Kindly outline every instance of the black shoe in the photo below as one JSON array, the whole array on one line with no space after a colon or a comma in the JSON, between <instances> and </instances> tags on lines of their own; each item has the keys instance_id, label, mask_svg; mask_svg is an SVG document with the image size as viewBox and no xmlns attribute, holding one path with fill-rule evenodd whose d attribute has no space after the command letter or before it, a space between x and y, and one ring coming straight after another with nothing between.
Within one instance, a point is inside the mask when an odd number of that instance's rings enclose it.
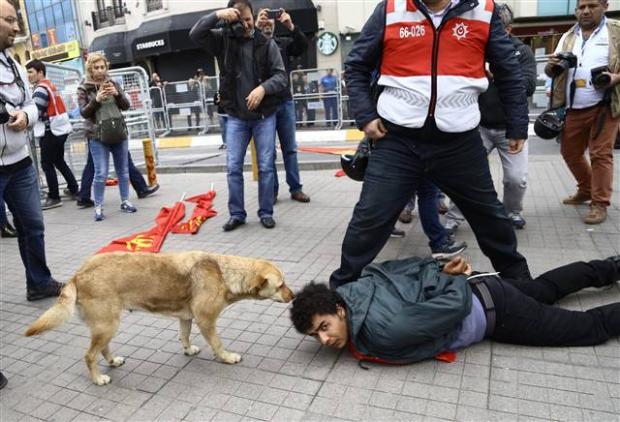
<instances>
[{"instance_id":1,"label":"black shoe","mask_svg":"<svg viewBox=\"0 0 620 422\"><path fill-rule=\"evenodd\" d=\"M77 206L81 208L87 208L95 206L94 201L88 198L86 199L78 199L77 202Z\"/></svg>"},{"instance_id":2,"label":"black shoe","mask_svg":"<svg viewBox=\"0 0 620 422\"><path fill-rule=\"evenodd\" d=\"M437 248L432 248L432 257L439 260L446 260L451 258L463 252L467 247L467 242L449 242Z\"/></svg>"},{"instance_id":3,"label":"black shoe","mask_svg":"<svg viewBox=\"0 0 620 422\"><path fill-rule=\"evenodd\" d=\"M160 186L159 184L155 184L155 185L148 187L143 191L137 194L138 198L141 199L145 198L153 194L159 190Z\"/></svg>"},{"instance_id":4,"label":"black shoe","mask_svg":"<svg viewBox=\"0 0 620 422\"><path fill-rule=\"evenodd\" d=\"M8 381L6 377L0 371L0 390L4 388L7 385Z\"/></svg>"},{"instance_id":5,"label":"black shoe","mask_svg":"<svg viewBox=\"0 0 620 422\"><path fill-rule=\"evenodd\" d=\"M302 191L299 191L292 193L291 196L292 199L299 202L306 203L310 202L310 197L303 192Z\"/></svg>"},{"instance_id":6,"label":"black shoe","mask_svg":"<svg viewBox=\"0 0 620 422\"><path fill-rule=\"evenodd\" d=\"M53 279L52 278L47 285L40 289L28 288L27 291L27 301L34 301L50 297L56 297L60 295L61 290L64 286L64 284L60 283Z\"/></svg>"},{"instance_id":7,"label":"black shoe","mask_svg":"<svg viewBox=\"0 0 620 422\"><path fill-rule=\"evenodd\" d=\"M620 276L620 255L617 255L606 258L606 260L610 261L614 263L616 267L616 270L619 276Z\"/></svg>"},{"instance_id":8,"label":"black shoe","mask_svg":"<svg viewBox=\"0 0 620 422\"><path fill-rule=\"evenodd\" d=\"M264 217L260 219L261 224L266 228L269 229L275 228L276 224L275 220L271 217Z\"/></svg>"},{"instance_id":9,"label":"black shoe","mask_svg":"<svg viewBox=\"0 0 620 422\"><path fill-rule=\"evenodd\" d=\"M405 231L394 227L391 232L390 237L397 238L404 238L405 236Z\"/></svg>"},{"instance_id":10,"label":"black shoe","mask_svg":"<svg viewBox=\"0 0 620 422\"><path fill-rule=\"evenodd\" d=\"M62 206L62 202L60 198L56 199L50 198L48 197L44 202L42 205L42 210L46 210Z\"/></svg>"},{"instance_id":11,"label":"black shoe","mask_svg":"<svg viewBox=\"0 0 620 422\"><path fill-rule=\"evenodd\" d=\"M0 227L0 236L3 238L16 238L17 234L16 229L12 227L10 223L7 221L6 225Z\"/></svg>"},{"instance_id":12,"label":"black shoe","mask_svg":"<svg viewBox=\"0 0 620 422\"><path fill-rule=\"evenodd\" d=\"M230 218L227 223L223 226L223 230L226 232L231 231L235 229L240 226L245 224L245 222L234 218Z\"/></svg>"}]
</instances>

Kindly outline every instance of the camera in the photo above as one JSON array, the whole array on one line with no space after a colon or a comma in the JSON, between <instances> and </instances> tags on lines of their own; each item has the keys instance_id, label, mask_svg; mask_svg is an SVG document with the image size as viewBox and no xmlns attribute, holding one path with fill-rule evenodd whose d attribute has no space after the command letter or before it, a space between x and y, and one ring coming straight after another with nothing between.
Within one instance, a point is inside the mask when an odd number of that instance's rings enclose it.
<instances>
[{"instance_id":1,"label":"camera","mask_svg":"<svg viewBox=\"0 0 620 422\"><path fill-rule=\"evenodd\" d=\"M561 52L556 54L556 58L560 60L560 62L551 68L552 76L555 77L559 76L561 73L569 69L576 67L578 61L577 56L570 52Z\"/></svg>"},{"instance_id":2,"label":"camera","mask_svg":"<svg viewBox=\"0 0 620 422\"><path fill-rule=\"evenodd\" d=\"M4 101L0 101L0 124L5 124L7 123L11 120L11 116L7 110Z\"/></svg>"},{"instance_id":3,"label":"camera","mask_svg":"<svg viewBox=\"0 0 620 422\"><path fill-rule=\"evenodd\" d=\"M599 89L603 89L609 86L611 82L611 78L608 74L603 74L603 72L609 72L609 68L606 66L602 66L591 69L591 81L595 88Z\"/></svg>"},{"instance_id":4,"label":"camera","mask_svg":"<svg viewBox=\"0 0 620 422\"><path fill-rule=\"evenodd\" d=\"M282 10L280 9L270 9L267 11L267 15L268 19L279 19L282 14Z\"/></svg>"},{"instance_id":5,"label":"camera","mask_svg":"<svg viewBox=\"0 0 620 422\"><path fill-rule=\"evenodd\" d=\"M241 38L245 36L246 31L244 25L239 21L235 21L237 22L233 22L228 25L229 29L233 36L237 38Z\"/></svg>"}]
</instances>

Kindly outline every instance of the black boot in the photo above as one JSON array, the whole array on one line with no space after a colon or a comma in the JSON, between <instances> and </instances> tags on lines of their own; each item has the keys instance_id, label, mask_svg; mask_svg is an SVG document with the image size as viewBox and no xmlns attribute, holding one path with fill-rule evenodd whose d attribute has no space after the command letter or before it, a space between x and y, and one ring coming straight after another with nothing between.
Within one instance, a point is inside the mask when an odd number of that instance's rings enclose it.
<instances>
[{"instance_id":1,"label":"black boot","mask_svg":"<svg viewBox=\"0 0 620 422\"><path fill-rule=\"evenodd\" d=\"M0 236L3 238L13 238L17 237L17 233L14 227L12 227L10 223L7 220L7 222L4 226L0 227Z\"/></svg>"}]
</instances>

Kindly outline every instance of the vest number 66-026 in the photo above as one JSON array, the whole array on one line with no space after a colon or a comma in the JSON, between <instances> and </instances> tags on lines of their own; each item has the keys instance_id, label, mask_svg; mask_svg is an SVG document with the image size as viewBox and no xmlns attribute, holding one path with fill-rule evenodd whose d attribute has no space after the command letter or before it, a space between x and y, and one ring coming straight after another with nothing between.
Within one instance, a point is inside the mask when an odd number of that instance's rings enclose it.
<instances>
[{"instance_id":1,"label":"vest number 66-026","mask_svg":"<svg viewBox=\"0 0 620 422\"><path fill-rule=\"evenodd\" d=\"M406 27L401 27L400 30L400 38L419 37L421 37L425 35L425 27L422 25L412 25L414 26Z\"/></svg>"}]
</instances>

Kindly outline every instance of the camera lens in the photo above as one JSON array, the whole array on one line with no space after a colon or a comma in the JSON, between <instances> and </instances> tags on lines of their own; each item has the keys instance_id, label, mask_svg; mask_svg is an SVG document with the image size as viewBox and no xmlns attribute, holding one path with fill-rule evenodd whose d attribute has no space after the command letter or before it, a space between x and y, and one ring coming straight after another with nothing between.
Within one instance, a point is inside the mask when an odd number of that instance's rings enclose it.
<instances>
[{"instance_id":1,"label":"camera lens","mask_svg":"<svg viewBox=\"0 0 620 422\"><path fill-rule=\"evenodd\" d=\"M5 105L2 103L0 103L0 124L4 124L8 123L10 119L10 115L6 109Z\"/></svg>"},{"instance_id":2,"label":"camera lens","mask_svg":"<svg viewBox=\"0 0 620 422\"><path fill-rule=\"evenodd\" d=\"M609 75L605 74L598 74L593 80L593 84L598 87L604 87L608 86L611 82L611 78Z\"/></svg>"}]
</instances>

